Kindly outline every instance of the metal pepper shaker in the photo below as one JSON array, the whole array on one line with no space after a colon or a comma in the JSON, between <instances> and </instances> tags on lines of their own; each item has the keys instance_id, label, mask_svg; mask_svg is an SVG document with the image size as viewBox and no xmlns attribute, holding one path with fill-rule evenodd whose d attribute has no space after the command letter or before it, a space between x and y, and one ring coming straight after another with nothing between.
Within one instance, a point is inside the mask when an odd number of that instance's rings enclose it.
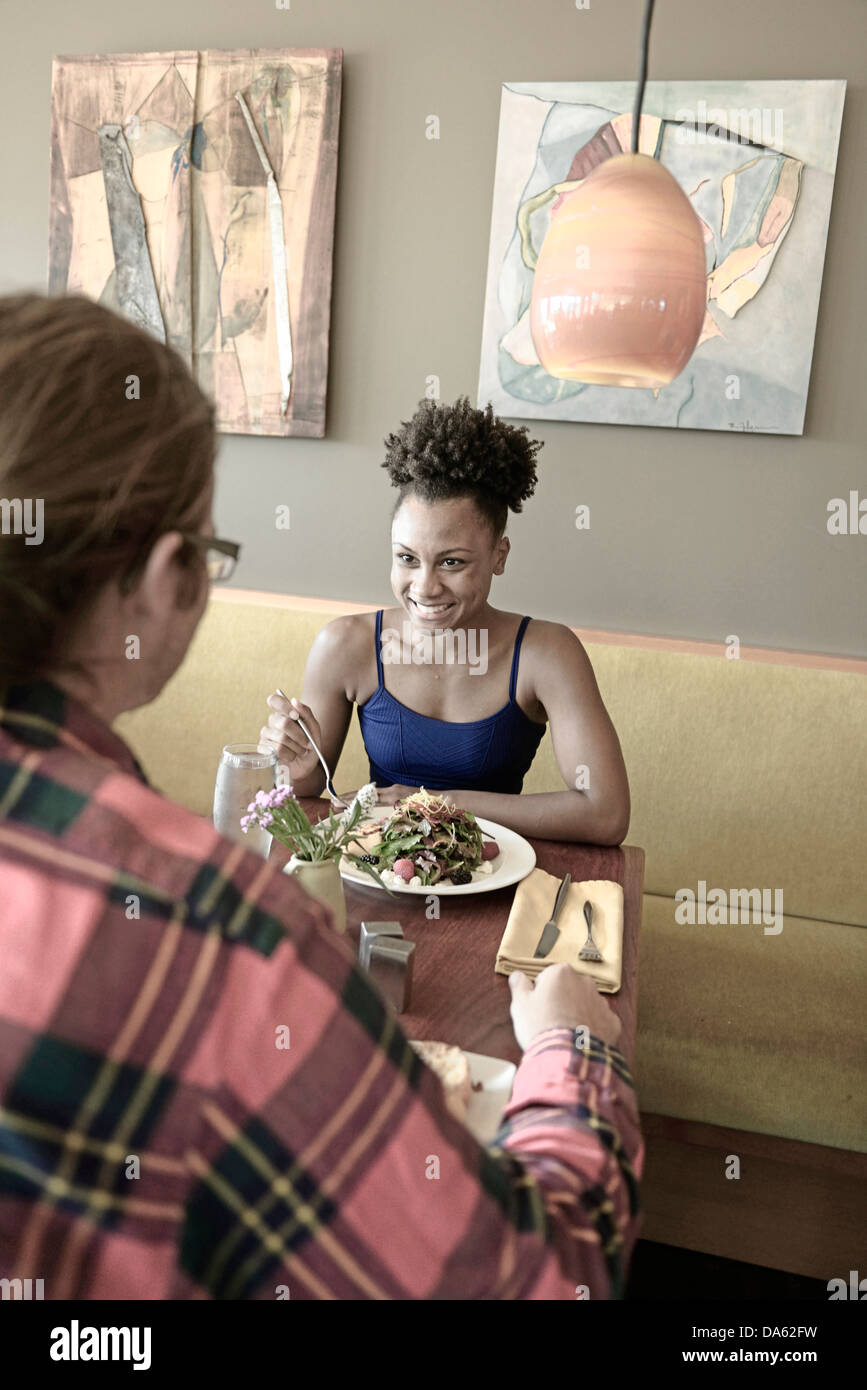
<instances>
[{"instance_id":1,"label":"metal pepper shaker","mask_svg":"<svg viewBox=\"0 0 867 1390\"><path fill-rule=\"evenodd\" d=\"M398 1013L404 1012L410 1007L412 990L414 942L392 936L382 935L372 940L368 968L370 976Z\"/></svg>"},{"instance_id":2,"label":"metal pepper shaker","mask_svg":"<svg viewBox=\"0 0 867 1390\"><path fill-rule=\"evenodd\" d=\"M402 925L397 921L367 922L361 921L360 936L358 956L360 965L365 968L369 968L371 948L374 942L384 937L398 938L403 939Z\"/></svg>"}]
</instances>

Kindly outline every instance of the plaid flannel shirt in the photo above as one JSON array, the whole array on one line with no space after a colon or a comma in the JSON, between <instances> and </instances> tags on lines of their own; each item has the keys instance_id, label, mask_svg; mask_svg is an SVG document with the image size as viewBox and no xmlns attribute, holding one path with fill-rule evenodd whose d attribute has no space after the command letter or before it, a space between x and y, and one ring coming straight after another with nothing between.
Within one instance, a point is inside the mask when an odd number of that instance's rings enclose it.
<instances>
[{"instance_id":1,"label":"plaid flannel shirt","mask_svg":"<svg viewBox=\"0 0 867 1390\"><path fill-rule=\"evenodd\" d=\"M45 1299L551 1299L620 1297L638 1225L638 1183L644 1158L635 1096L623 1054L596 1039L582 1052L566 1027L539 1034L523 1057L497 1142L484 1148L448 1110L439 1081L421 1062L325 909L280 871L151 788L126 743L82 705L44 681L6 690L0 720L0 1278L43 1279Z\"/></svg>"}]
</instances>

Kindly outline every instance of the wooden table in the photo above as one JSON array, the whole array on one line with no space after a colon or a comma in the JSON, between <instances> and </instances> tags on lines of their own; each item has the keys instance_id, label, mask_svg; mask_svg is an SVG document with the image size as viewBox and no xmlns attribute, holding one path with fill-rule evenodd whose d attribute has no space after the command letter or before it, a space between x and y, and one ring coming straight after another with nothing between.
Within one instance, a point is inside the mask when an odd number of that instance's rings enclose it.
<instances>
[{"instance_id":1,"label":"wooden table","mask_svg":"<svg viewBox=\"0 0 867 1390\"><path fill-rule=\"evenodd\" d=\"M424 895L396 894L392 899L372 884L364 887L344 880L347 915L347 934L358 946L361 920L398 920L407 939L415 942L411 1009L400 1015L401 1026L410 1038L445 1041L470 1051L519 1063L523 1056L512 1031L509 1009L510 993L507 977L493 973L495 961L517 885L477 895L440 897L440 920L426 919ZM638 953L644 870L644 850L630 846L611 848L531 838L539 867L561 879L568 870L574 882L601 878L621 883L624 895L624 932L622 986L617 995L603 995L619 1015L623 1029L619 1045L631 1065L634 1061L637 1002ZM298 798L311 821L328 814L329 805L325 799Z\"/></svg>"}]
</instances>

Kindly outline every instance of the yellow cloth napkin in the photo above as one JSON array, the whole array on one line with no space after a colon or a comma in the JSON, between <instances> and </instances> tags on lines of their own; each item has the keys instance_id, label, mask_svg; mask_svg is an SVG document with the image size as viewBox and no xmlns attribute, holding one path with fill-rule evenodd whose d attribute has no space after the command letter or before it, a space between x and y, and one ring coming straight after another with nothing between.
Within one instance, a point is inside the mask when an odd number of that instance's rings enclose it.
<instances>
[{"instance_id":1,"label":"yellow cloth napkin","mask_svg":"<svg viewBox=\"0 0 867 1390\"><path fill-rule=\"evenodd\" d=\"M533 978L548 965L563 962L594 979L600 992L615 993L621 986L623 923L623 890L620 884L604 880L571 882L557 918L560 934L550 952L543 958L533 958L545 925L550 918L561 879L536 867L518 886L496 959L495 972L507 975L516 969ZM602 961L579 961L578 954L588 937L583 908L588 899L592 905L592 938L602 956Z\"/></svg>"}]
</instances>

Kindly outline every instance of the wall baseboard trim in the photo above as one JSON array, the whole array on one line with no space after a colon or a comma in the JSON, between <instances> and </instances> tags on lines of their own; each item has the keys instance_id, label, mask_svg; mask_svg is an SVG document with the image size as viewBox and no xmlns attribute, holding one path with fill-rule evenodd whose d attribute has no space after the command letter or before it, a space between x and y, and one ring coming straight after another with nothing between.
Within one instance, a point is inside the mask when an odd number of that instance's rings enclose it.
<instances>
[{"instance_id":1,"label":"wall baseboard trim","mask_svg":"<svg viewBox=\"0 0 867 1390\"><path fill-rule=\"evenodd\" d=\"M646 1148L642 1192L643 1222L640 1234L642 1239L818 1279L847 1278L849 1270L863 1265L863 1237L867 1175L867 1154L642 1112L641 1122ZM726 1178L727 1161L732 1154L740 1159L740 1178Z\"/></svg>"},{"instance_id":2,"label":"wall baseboard trim","mask_svg":"<svg viewBox=\"0 0 867 1390\"><path fill-rule=\"evenodd\" d=\"M211 596L215 601L310 612L342 615L374 611L379 605L334 600L302 595L287 595L265 591L214 587ZM673 654L699 655L726 660L725 642L680 639L661 636L572 627L573 631L583 643L613 645L669 652ZM837 671L867 676L867 658L852 658L820 653L791 651L760 647L740 646L740 660L768 664Z\"/></svg>"}]
</instances>

